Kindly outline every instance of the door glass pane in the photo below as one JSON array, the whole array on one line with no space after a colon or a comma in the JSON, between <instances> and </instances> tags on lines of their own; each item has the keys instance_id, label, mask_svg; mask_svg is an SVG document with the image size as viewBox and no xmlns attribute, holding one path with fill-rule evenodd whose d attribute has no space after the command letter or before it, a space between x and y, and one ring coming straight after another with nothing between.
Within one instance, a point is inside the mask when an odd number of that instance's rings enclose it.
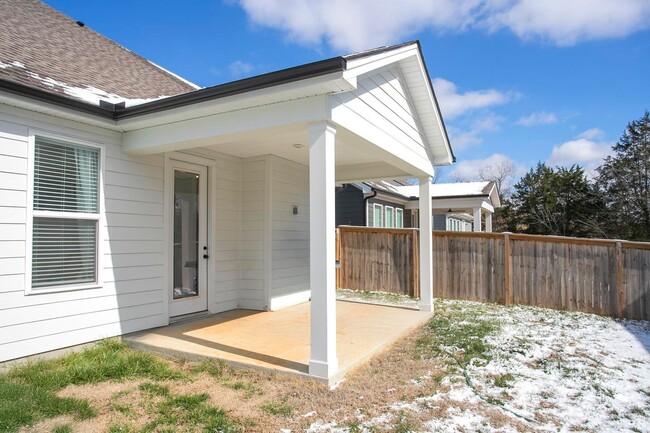
<instances>
[{"instance_id":1,"label":"door glass pane","mask_svg":"<svg viewBox=\"0 0 650 433\"><path fill-rule=\"evenodd\" d=\"M175 170L174 175L174 223L173 293L173 299L177 299L199 295L198 267L199 247L199 174Z\"/></svg>"}]
</instances>

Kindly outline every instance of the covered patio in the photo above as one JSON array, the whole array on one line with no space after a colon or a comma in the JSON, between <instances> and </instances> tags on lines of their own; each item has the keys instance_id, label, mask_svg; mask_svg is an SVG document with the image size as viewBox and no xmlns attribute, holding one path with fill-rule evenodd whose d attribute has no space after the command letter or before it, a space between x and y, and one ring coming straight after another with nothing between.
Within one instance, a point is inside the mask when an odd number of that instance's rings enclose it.
<instances>
[{"instance_id":1,"label":"covered patio","mask_svg":"<svg viewBox=\"0 0 650 433\"><path fill-rule=\"evenodd\" d=\"M231 365L271 370L289 374L308 375L310 356L310 303L303 303L275 312L265 312L239 309L179 322L169 326L128 335L123 338L130 346L178 358L189 359L220 359ZM328 380L331 384L370 357L387 348L410 331L423 324L431 317L433 313L404 308L341 301L336 302L336 346L339 364L339 372Z\"/></svg>"},{"instance_id":2,"label":"covered patio","mask_svg":"<svg viewBox=\"0 0 650 433\"><path fill-rule=\"evenodd\" d=\"M200 310L219 315L199 324L178 324L137 338L166 342L172 347L237 362L291 370L331 381L433 312L431 235L420 236L420 311L395 311L381 307L351 306L335 302L335 185L375 179L418 178L420 197L430 197L434 165L451 164L453 155L418 43L407 43L306 65L167 99L143 114L134 111L120 119L124 152L137 157L164 154L166 169L165 204L168 256L172 257L173 186L178 168L207 181L199 191L208 191L202 209L207 209L207 228L199 230L202 260L184 262L198 268L197 291L207 295L198 307L178 308L185 299L168 298L163 308L170 318ZM420 199L420 227L432 227L431 199ZM252 313L244 310L283 311L273 313ZM167 268L167 281L173 281L171 266ZM366 321L362 317L366 310L374 312ZM243 331L251 321L256 321L248 333Z\"/></svg>"}]
</instances>

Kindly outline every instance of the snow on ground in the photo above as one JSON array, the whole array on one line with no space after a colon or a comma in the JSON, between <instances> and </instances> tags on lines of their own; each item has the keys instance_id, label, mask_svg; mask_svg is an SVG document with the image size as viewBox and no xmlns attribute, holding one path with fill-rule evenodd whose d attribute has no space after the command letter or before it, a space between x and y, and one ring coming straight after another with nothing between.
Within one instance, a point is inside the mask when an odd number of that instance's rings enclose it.
<instances>
[{"instance_id":1,"label":"snow on ground","mask_svg":"<svg viewBox=\"0 0 650 433\"><path fill-rule=\"evenodd\" d=\"M580 313L564 312L531 307L512 307L492 306L460 301L439 301L439 305L460 305L475 319L500 323L500 330L482 339L489 347L487 360L474 360L467 365L465 377L461 368L451 366L438 393L411 401L387 402L387 411L381 420L364 420L360 432L384 431L388 422L400 413L410 412L425 420L425 432L501 432L506 433L522 431L543 432L650 432L650 322L618 320ZM348 428L333 421L317 420L306 430L311 433L334 432L351 432ZM427 417L427 411L437 413ZM417 386L417 380L410 385Z\"/></svg>"}]
</instances>

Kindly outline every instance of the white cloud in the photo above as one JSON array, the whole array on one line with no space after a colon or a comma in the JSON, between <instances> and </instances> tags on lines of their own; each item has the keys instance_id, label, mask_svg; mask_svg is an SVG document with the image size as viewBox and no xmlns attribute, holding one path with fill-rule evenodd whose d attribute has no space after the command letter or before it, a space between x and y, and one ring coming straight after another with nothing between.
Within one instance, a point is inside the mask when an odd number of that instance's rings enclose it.
<instances>
[{"instance_id":1,"label":"white cloud","mask_svg":"<svg viewBox=\"0 0 650 433\"><path fill-rule=\"evenodd\" d=\"M559 45L572 45L583 41L619 37L650 27L650 3L646 0L406 0L399 1L387 0L254 0L237 0L254 24L278 29L286 33L290 40L306 45L318 45L325 43L338 50L356 51L392 43L406 39L425 29L437 32L459 32L471 29L480 29L488 31L510 30L522 40L530 41L540 40Z\"/></svg>"},{"instance_id":2,"label":"white cloud","mask_svg":"<svg viewBox=\"0 0 650 433\"><path fill-rule=\"evenodd\" d=\"M481 144L483 140L481 136L483 132L492 132L500 129L500 125L504 122L505 118L492 114L491 114L485 117L477 119L466 129L463 129L455 127L449 127L448 130L452 147L456 151L460 151L475 145Z\"/></svg>"},{"instance_id":3,"label":"white cloud","mask_svg":"<svg viewBox=\"0 0 650 433\"><path fill-rule=\"evenodd\" d=\"M556 166L570 166L576 164L582 166L588 175L593 176L596 174L595 169L602 164L604 158L612 153L611 143L600 141L603 137L603 132L598 129L591 129L584 132L574 139L553 147L552 153L547 161L549 165Z\"/></svg>"},{"instance_id":4,"label":"white cloud","mask_svg":"<svg viewBox=\"0 0 650 433\"><path fill-rule=\"evenodd\" d=\"M486 158L481 159L463 160L458 162L452 166L452 170L448 175L450 179L461 179L467 181L474 181L479 180L479 174L482 169L491 166L499 166L505 162L512 163L516 168L516 172L515 177L520 177L526 172L526 168L517 163L506 155L495 153Z\"/></svg>"},{"instance_id":5,"label":"white cloud","mask_svg":"<svg viewBox=\"0 0 650 433\"><path fill-rule=\"evenodd\" d=\"M469 111L492 106L504 104L519 96L515 94L503 92L493 89L459 92L455 83L441 78L433 78L432 84L441 108L444 118L449 119L459 116Z\"/></svg>"},{"instance_id":6,"label":"white cloud","mask_svg":"<svg viewBox=\"0 0 650 433\"><path fill-rule=\"evenodd\" d=\"M510 5L487 19L493 29L508 28L523 40L544 40L560 46L570 46L582 41L622 37L649 26L650 14L650 2L645 0L510 0Z\"/></svg>"},{"instance_id":7,"label":"white cloud","mask_svg":"<svg viewBox=\"0 0 650 433\"><path fill-rule=\"evenodd\" d=\"M249 63L239 60L230 63L228 67L230 74L235 77L241 77L249 75L257 68L253 64Z\"/></svg>"},{"instance_id":8,"label":"white cloud","mask_svg":"<svg viewBox=\"0 0 650 433\"><path fill-rule=\"evenodd\" d=\"M542 111L542 112L533 113L528 116L522 117L515 122L517 125L524 126L531 126L549 124L557 123L559 119L554 113L550 113Z\"/></svg>"},{"instance_id":9,"label":"white cloud","mask_svg":"<svg viewBox=\"0 0 650 433\"><path fill-rule=\"evenodd\" d=\"M605 135L604 131L598 128L594 128L587 130L577 136L577 138L589 140L600 140L604 139Z\"/></svg>"}]
</instances>

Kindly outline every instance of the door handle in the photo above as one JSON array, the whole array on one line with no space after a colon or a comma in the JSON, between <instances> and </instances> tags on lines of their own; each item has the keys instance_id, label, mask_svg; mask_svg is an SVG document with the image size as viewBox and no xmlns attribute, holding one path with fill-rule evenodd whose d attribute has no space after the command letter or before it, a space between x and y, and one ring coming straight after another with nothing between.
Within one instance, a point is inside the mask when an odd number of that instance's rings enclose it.
<instances>
[{"instance_id":1,"label":"door handle","mask_svg":"<svg viewBox=\"0 0 650 433\"><path fill-rule=\"evenodd\" d=\"M204 259L208 259L209 257L209 255L207 253L208 247L206 246L203 247L204 252L203 257Z\"/></svg>"}]
</instances>

